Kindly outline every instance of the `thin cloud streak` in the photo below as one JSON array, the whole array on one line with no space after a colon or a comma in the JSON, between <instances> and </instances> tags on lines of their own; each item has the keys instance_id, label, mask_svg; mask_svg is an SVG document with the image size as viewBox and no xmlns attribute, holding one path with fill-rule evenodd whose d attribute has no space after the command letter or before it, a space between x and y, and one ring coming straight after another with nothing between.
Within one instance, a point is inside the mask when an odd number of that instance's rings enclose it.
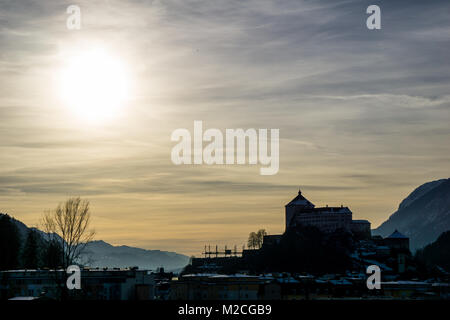
<instances>
[{"instance_id":1,"label":"thin cloud streak","mask_svg":"<svg viewBox=\"0 0 450 320\"><path fill-rule=\"evenodd\" d=\"M447 177L450 163L449 135L450 105L448 90L450 83L448 1L381 1L383 28L375 33L365 27L366 9L371 1L273 1L269 0L233 1L140 0L78 1L82 11L82 30L70 33L65 27L66 9L70 1L31 0L0 2L0 118L0 197L4 208L26 222L34 223L42 212L72 194L89 197L97 211L99 236L114 243L132 242L150 249L157 247L196 254L206 240L224 242L227 236L244 241L247 233L261 227L281 233L283 225L283 205L302 187L313 202L349 205L358 217L371 220L374 227L387 218L404 196L422 182ZM64 62L66 52L90 46L105 47L127 63L133 78L133 93L120 118L113 122L91 127L76 117L58 99L54 87L54 73ZM170 133L177 128L192 129L194 120L201 119L207 128L280 128L280 172L274 177L261 177L253 166L217 167L174 166L170 160ZM199 226L201 239L190 233L197 225L209 223L224 231L220 235ZM132 223L123 231L113 226L127 223L128 217L145 222L147 231ZM237 217L242 226L238 228L228 216Z\"/></svg>"}]
</instances>

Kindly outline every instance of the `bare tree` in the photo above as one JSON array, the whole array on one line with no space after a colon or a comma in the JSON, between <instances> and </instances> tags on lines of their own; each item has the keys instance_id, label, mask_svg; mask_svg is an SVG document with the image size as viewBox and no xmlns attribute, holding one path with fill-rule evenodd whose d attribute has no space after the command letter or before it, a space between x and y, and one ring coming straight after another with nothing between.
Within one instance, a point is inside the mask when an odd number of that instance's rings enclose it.
<instances>
[{"instance_id":1,"label":"bare tree","mask_svg":"<svg viewBox=\"0 0 450 320\"><path fill-rule=\"evenodd\" d=\"M264 235L265 236L267 235L267 232L264 230L266 229L261 229L256 233L257 239L257 244L258 248L261 248L263 244Z\"/></svg>"},{"instance_id":2,"label":"bare tree","mask_svg":"<svg viewBox=\"0 0 450 320\"><path fill-rule=\"evenodd\" d=\"M248 242L247 244L248 248L253 249L254 249L258 247L258 237L256 233L255 232L251 232L249 235Z\"/></svg>"},{"instance_id":3,"label":"bare tree","mask_svg":"<svg viewBox=\"0 0 450 320\"><path fill-rule=\"evenodd\" d=\"M80 256L88 242L92 240L95 234L94 230L89 229L90 217L89 201L83 200L78 197L69 199L63 203L58 205L56 209L45 214L42 220L43 229L49 236L49 241L57 245L61 250L61 256L62 266L65 270L69 265L79 262Z\"/></svg>"},{"instance_id":4,"label":"bare tree","mask_svg":"<svg viewBox=\"0 0 450 320\"><path fill-rule=\"evenodd\" d=\"M261 229L256 232L251 232L249 235L248 242L247 244L248 248L252 248L254 249L261 248L263 243L263 239L266 234L267 236L267 232L264 230L266 229Z\"/></svg>"}]
</instances>

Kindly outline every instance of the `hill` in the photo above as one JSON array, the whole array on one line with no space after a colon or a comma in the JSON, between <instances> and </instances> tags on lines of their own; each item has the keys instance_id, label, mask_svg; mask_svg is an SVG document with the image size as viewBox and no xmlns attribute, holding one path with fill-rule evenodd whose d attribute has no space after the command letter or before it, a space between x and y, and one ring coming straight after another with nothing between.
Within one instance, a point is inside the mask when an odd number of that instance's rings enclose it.
<instances>
[{"instance_id":1,"label":"hill","mask_svg":"<svg viewBox=\"0 0 450 320\"><path fill-rule=\"evenodd\" d=\"M157 250L149 250L122 245L123 246L114 246L102 240L88 242L81 258L86 265L94 267L127 267L136 266L142 269L155 269L159 267L163 267L167 270L179 270L188 264L189 257L179 253ZM11 220L16 226L22 243L24 242L29 230L35 229L43 240L48 239L48 234L36 228L30 228L17 219L11 218Z\"/></svg>"},{"instance_id":2,"label":"hill","mask_svg":"<svg viewBox=\"0 0 450 320\"><path fill-rule=\"evenodd\" d=\"M446 231L450 230L450 179L442 179L423 184L417 188L401 202L397 211L391 215L387 221L380 225L377 229L373 230L373 234L377 234L386 237L397 229L410 238L410 245L413 250L421 248L437 239L440 234Z\"/></svg>"}]
</instances>

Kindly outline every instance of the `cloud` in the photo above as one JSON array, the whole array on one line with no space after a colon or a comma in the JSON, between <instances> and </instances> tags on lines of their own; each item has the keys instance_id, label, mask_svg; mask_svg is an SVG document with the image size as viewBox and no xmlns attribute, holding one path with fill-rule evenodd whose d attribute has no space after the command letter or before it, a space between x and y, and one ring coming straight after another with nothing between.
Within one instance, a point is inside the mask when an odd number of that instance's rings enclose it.
<instances>
[{"instance_id":1,"label":"cloud","mask_svg":"<svg viewBox=\"0 0 450 320\"><path fill-rule=\"evenodd\" d=\"M24 214L32 205L22 206L23 200L49 204L68 195L84 195L96 199L112 197L125 201L112 206L105 200L103 215L120 220L117 207L123 206L126 213L144 218L147 211L155 215L156 208L167 215L167 221L158 221L157 227L176 238L172 231L164 229L164 223L174 219L169 210L180 210L182 201L192 221L203 220L211 202L221 200L220 214L227 214L226 203L240 203L232 208L245 218L251 210L257 210L261 220L277 228L274 208L294 194L299 185L322 201L344 199L359 208L361 216L379 222L395 208L406 191L425 181L448 176L450 153L448 146L450 111L448 90L450 83L448 1L378 1L382 11L382 30L370 31L365 27L366 9L372 1L297 1L251 0L247 1L143 0L76 1L82 10L82 30L70 33L65 26L66 8L72 1L31 0L0 2L0 119L0 198ZM92 126L77 118L55 97L53 78L56 70L63 64L67 52L92 46L103 46L126 62L134 80L132 96L121 118L112 123ZM171 132L179 127L192 130L193 120L203 120L206 128L279 128L281 141L279 175L261 178L253 166L216 167L175 166L170 162ZM162 243L141 233L142 243ZM191 242L185 247L197 245L193 237L177 237ZM216 224L229 221L216 217ZM116 232L105 222L104 229ZM389 185L388 197L382 185ZM244 196L252 199L243 206Z\"/></svg>"}]
</instances>

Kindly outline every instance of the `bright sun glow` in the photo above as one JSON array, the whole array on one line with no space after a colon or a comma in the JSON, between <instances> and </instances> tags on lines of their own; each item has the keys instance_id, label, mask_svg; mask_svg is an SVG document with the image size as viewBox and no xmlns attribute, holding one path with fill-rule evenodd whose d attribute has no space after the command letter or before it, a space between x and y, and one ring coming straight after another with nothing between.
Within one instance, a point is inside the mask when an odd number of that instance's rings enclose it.
<instances>
[{"instance_id":1,"label":"bright sun glow","mask_svg":"<svg viewBox=\"0 0 450 320\"><path fill-rule=\"evenodd\" d=\"M63 101L75 113L84 120L97 122L112 118L116 116L127 99L129 94L129 85L126 71L121 61L101 50L94 50L75 55L69 58L59 77L60 94Z\"/></svg>"}]
</instances>

